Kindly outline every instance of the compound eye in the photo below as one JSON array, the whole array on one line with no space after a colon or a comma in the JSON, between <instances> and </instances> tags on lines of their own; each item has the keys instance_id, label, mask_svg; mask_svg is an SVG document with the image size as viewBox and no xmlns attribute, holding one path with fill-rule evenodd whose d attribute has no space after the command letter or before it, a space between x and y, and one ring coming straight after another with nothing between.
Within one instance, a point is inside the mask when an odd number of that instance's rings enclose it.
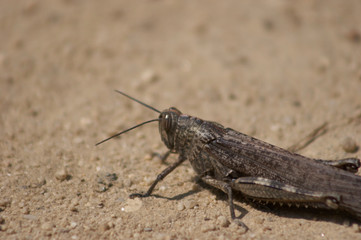
<instances>
[{"instance_id":1,"label":"compound eye","mask_svg":"<svg viewBox=\"0 0 361 240\"><path fill-rule=\"evenodd\" d=\"M171 129L172 121L171 123L171 118L170 114L165 114L163 121L163 127L165 131L169 131Z\"/></svg>"}]
</instances>

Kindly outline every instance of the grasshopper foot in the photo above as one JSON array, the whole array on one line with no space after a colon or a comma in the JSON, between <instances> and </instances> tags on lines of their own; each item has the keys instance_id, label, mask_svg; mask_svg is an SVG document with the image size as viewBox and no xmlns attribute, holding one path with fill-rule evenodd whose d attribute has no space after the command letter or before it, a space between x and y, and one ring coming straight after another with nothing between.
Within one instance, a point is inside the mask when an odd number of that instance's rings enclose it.
<instances>
[{"instance_id":1,"label":"grasshopper foot","mask_svg":"<svg viewBox=\"0 0 361 240\"><path fill-rule=\"evenodd\" d=\"M147 197L150 195L148 194L144 194L136 193L132 193L134 194L131 194L130 193L129 198L133 199L136 198L142 198Z\"/></svg>"},{"instance_id":2,"label":"grasshopper foot","mask_svg":"<svg viewBox=\"0 0 361 240\"><path fill-rule=\"evenodd\" d=\"M244 233L248 231L249 229L246 224L245 224L240 220L236 218L232 219L232 221L237 225L241 227L244 231Z\"/></svg>"}]
</instances>

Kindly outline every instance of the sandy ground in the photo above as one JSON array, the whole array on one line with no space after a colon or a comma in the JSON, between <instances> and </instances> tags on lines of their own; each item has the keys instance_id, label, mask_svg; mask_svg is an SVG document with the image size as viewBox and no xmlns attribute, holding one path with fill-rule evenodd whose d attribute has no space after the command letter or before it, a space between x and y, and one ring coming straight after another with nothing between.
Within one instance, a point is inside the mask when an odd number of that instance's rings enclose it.
<instances>
[{"instance_id":1,"label":"sandy ground","mask_svg":"<svg viewBox=\"0 0 361 240\"><path fill-rule=\"evenodd\" d=\"M355 156L361 158L361 152L347 153L342 143L349 137L358 147L361 143L361 123L356 117L361 111L361 4L360 0L288 1L284 0L244 1L192 1L158 0L124 1L115 0L99 1L64 0L60 1L22 1L0 0L0 239L7 239L150 239L361 239L360 229L358 223L346 216L323 211L256 205L237 199L237 214L250 229L247 233L233 224L227 224L230 217L225 195L221 192L199 184L189 163L185 163L158 185L153 196L145 199L129 200L129 194L146 190L158 173L177 158L175 154L164 164L152 152L163 153L167 150L161 141L156 123L150 124L97 147L93 144L112 134L146 120L156 118L157 114L113 92L114 88L122 90L160 109L176 106L185 113L220 123L282 147L288 147L302 139L314 129L327 122L330 126L325 133L299 153L310 157L333 159Z\"/></svg>"}]
</instances>

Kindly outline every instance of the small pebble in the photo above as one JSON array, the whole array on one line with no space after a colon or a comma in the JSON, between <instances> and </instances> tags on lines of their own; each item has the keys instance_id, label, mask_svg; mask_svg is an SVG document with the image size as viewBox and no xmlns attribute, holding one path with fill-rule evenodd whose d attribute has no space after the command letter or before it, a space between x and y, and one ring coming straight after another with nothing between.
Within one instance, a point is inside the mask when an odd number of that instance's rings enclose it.
<instances>
[{"instance_id":1,"label":"small pebble","mask_svg":"<svg viewBox=\"0 0 361 240\"><path fill-rule=\"evenodd\" d=\"M0 207L5 207L3 208L8 207L11 205L11 200L9 199L4 199L0 200Z\"/></svg>"},{"instance_id":2,"label":"small pebble","mask_svg":"<svg viewBox=\"0 0 361 240\"><path fill-rule=\"evenodd\" d=\"M20 201L18 205L19 208L23 208L25 205L25 204L22 199L21 203Z\"/></svg>"},{"instance_id":3,"label":"small pebble","mask_svg":"<svg viewBox=\"0 0 361 240\"><path fill-rule=\"evenodd\" d=\"M152 230L152 228L148 227L144 228L144 231L147 232L151 232Z\"/></svg>"},{"instance_id":4,"label":"small pebble","mask_svg":"<svg viewBox=\"0 0 361 240\"><path fill-rule=\"evenodd\" d=\"M243 227L239 227L239 230L238 228L237 233L241 235L246 233L248 230L247 229Z\"/></svg>"},{"instance_id":5,"label":"small pebble","mask_svg":"<svg viewBox=\"0 0 361 240\"><path fill-rule=\"evenodd\" d=\"M232 228L236 231L237 231L238 234L243 234L247 232L248 231L247 227L243 226L243 224L240 220L236 219L232 221L230 225L230 228Z\"/></svg>"},{"instance_id":6,"label":"small pebble","mask_svg":"<svg viewBox=\"0 0 361 240\"><path fill-rule=\"evenodd\" d=\"M152 160L153 157L152 154L149 153L145 155L143 159L146 161L148 161Z\"/></svg>"},{"instance_id":7,"label":"small pebble","mask_svg":"<svg viewBox=\"0 0 361 240\"><path fill-rule=\"evenodd\" d=\"M99 230L102 232L104 232L110 229L110 225L109 227L108 223L104 223L99 226Z\"/></svg>"},{"instance_id":8,"label":"small pebble","mask_svg":"<svg viewBox=\"0 0 361 240\"><path fill-rule=\"evenodd\" d=\"M177 210L180 211L184 210L185 208L185 207L183 202L179 202L177 205Z\"/></svg>"},{"instance_id":9,"label":"small pebble","mask_svg":"<svg viewBox=\"0 0 361 240\"><path fill-rule=\"evenodd\" d=\"M170 240L174 238L170 237L172 236L164 233L159 233L155 235L154 238L154 239L159 240Z\"/></svg>"},{"instance_id":10,"label":"small pebble","mask_svg":"<svg viewBox=\"0 0 361 240\"><path fill-rule=\"evenodd\" d=\"M75 137L73 140L73 141L75 144L79 144L84 142L84 139L80 137Z\"/></svg>"},{"instance_id":11,"label":"small pebble","mask_svg":"<svg viewBox=\"0 0 361 240\"><path fill-rule=\"evenodd\" d=\"M317 70L320 72L325 72L330 66L330 59L326 57L322 57L319 60L318 64L317 62Z\"/></svg>"},{"instance_id":12,"label":"small pebble","mask_svg":"<svg viewBox=\"0 0 361 240\"><path fill-rule=\"evenodd\" d=\"M84 127L88 127L92 122L93 121L89 118L83 117L80 119L80 125L82 125Z\"/></svg>"},{"instance_id":13,"label":"small pebble","mask_svg":"<svg viewBox=\"0 0 361 240\"><path fill-rule=\"evenodd\" d=\"M212 231L216 230L216 226L214 224L210 223L208 224L202 225L201 230L201 231L205 233L206 232Z\"/></svg>"},{"instance_id":14,"label":"small pebble","mask_svg":"<svg viewBox=\"0 0 361 240\"><path fill-rule=\"evenodd\" d=\"M222 235L218 236L217 240L224 240L228 239L225 235Z\"/></svg>"},{"instance_id":15,"label":"small pebble","mask_svg":"<svg viewBox=\"0 0 361 240\"><path fill-rule=\"evenodd\" d=\"M133 236L134 239L138 239L140 235L139 233L134 233Z\"/></svg>"},{"instance_id":16,"label":"small pebble","mask_svg":"<svg viewBox=\"0 0 361 240\"><path fill-rule=\"evenodd\" d=\"M41 229L46 230L51 230L52 229L54 225L53 224L49 222L46 222L41 225Z\"/></svg>"},{"instance_id":17,"label":"small pebble","mask_svg":"<svg viewBox=\"0 0 361 240\"><path fill-rule=\"evenodd\" d=\"M264 223L265 219L263 218L256 218L255 220L255 224L256 223L260 225Z\"/></svg>"},{"instance_id":18,"label":"small pebble","mask_svg":"<svg viewBox=\"0 0 361 240\"><path fill-rule=\"evenodd\" d=\"M71 201L71 206L78 206L79 205L79 201L78 198L73 198Z\"/></svg>"},{"instance_id":19,"label":"small pebble","mask_svg":"<svg viewBox=\"0 0 361 240\"><path fill-rule=\"evenodd\" d=\"M361 232L360 226L358 224L354 223L353 225L352 223L352 229L355 230L353 231L357 233Z\"/></svg>"},{"instance_id":20,"label":"small pebble","mask_svg":"<svg viewBox=\"0 0 361 240\"><path fill-rule=\"evenodd\" d=\"M25 207L21 209L21 212L24 214L29 214L30 213L30 209L27 207Z\"/></svg>"},{"instance_id":21,"label":"small pebble","mask_svg":"<svg viewBox=\"0 0 361 240\"><path fill-rule=\"evenodd\" d=\"M184 205L186 209L192 209L196 206L198 205L196 201L192 200L188 200L184 202Z\"/></svg>"},{"instance_id":22,"label":"small pebble","mask_svg":"<svg viewBox=\"0 0 361 240\"><path fill-rule=\"evenodd\" d=\"M349 226L347 227L351 226L351 224L349 220L347 219L346 218L343 222L344 227L345 226Z\"/></svg>"},{"instance_id":23,"label":"small pebble","mask_svg":"<svg viewBox=\"0 0 361 240\"><path fill-rule=\"evenodd\" d=\"M105 192L109 189L105 186L103 185L98 185L95 190L95 191L100 193Z\"/></svg>"},{"instance_id":24,"label":"small pebble","mask_svg":"<svg viewBox=\"0 0 361 240\"><path fill-rule=\"evenodd\" d=\"M61 168L63 169L58 170L55 174L56 179L60 181L63 181L67 179L68 178L68 174L65 168Z\"/></svg>"},{"instance_id":25,"label":"small pebble","mask_svg":"<svg viewBox=\"0 0 361 240\"><path fill-rule=\"evenodd\" d=\"M114 228L115 225L114 222L108 222L108 226L111 228Z\"/></svg>"},{"instance_id":26,"label":"small pebble","mask_svg":"<svg viewBox=\"0 0 361 240\"><path fill-rule=\"evenodd\" d=\"M152 177L144 177L144 179L143 179L146 184L146 185L150 186L154 181L154 178Z\"/></svg>"},{"instance_id":27,"label":"small pebble","mask_svg":"<svg viewBox=\"0 0 361 240\"><path fill-rule=\"evenodd\" d=\"M192 184L191 190L194 191L199 191L201 188L199 184L193 183L195 184Z\"/></svg>"},{"instance_id":28,"label":"small pebble","mask_svg":"<svg viewBox=\"0 0 361 240\"><path fill-rule=\"evenodd\" d=\"M40 178L35 182L30 184L30 187L35 188L39 188L46 184L46 179L42 178Z\"/></svg>"},{"instance_id":29,"label":"small pebble","mask_svg":"<svg viewBox=\"0 0 361 240\"><path fill-rule=\"evenodd\" d=\"M70 225L71 228L73 229L77 227L77 223L75 222L71 222Z\"/></svg>"},{"instance_id":30,"label":"small pebble","mask_svg":"<svg viewBox=\"0 0 361 240\"><path fill-rule=\"evenodd\" d=\"M112 222L107 222L109 223L104 223L99 226L99 230L103 232L108 230L114 227L116 225Z\"/></svg>"},{"instance_id":31,"label":"small pebble","mask_svg":"<svg viewBox=\"0 0 361 240\"><path fill-rule=\"evenodd\" d=\"M226 217L224 216L219 216L217 219L217 224L218 224L222 227L227 227L231 224L230 223Z\"/></svg>"},{"instance_id":32,"label":"small pebble","mask_svg":"<svg viewBox=\"0 0 361 240\"><path fill-rule=\"evenodd\" d=\"M155 82L158 78L158 77L155 71L151 69L149 69L145 70L141 75L141 78L143 82L144 83L148 83Z\"/></svg>"},{"instance_id":33,"label":"small pebble","mask_svg":"<svg viewBox=\"0 0 361 240\"><path fill-rule=\"evenodd\" d=\"M349 31L348 34L346 34L347 39L354 43L360 43L361 41L361 33L355 29L353 29Z\"/></svg>"},{"instance_id":34,"label":"small pebble","mask_svg":"<svg viewBox=\"0 0 361 240\"><path fill-rule=\"evenodd\" d=\"M341 142L341 146L345 152L350 153L355 153L358 149L359 148L356 142L352 138L348 137L347 137Z\"/></svg>"},{"instance_id":35,"label":"small pebble","mask_svg":"<svg viewBox=\"0 0 361 240\"><path fill-rule=\"evenodd\" d=\"M118 177L116 173L107 173L105 176L105 178L109 181L115 181L119 178Z\"/></svg>"},{"instance_id":36,"label":"small pebble","mask_svg":"<svg viewBox=\"0 0 361 240\"><path fill-rule=\"evenodd\" d=\"M289 116L285 116L282 120L283 124L290 126L294 126L296 123L296 121L293 117Z\"/></svg>"},{"instance_id":37,"label":"small pebble","mask_svg":"<svg viewBox=\"0 0 361 240\"><path fill-rule=\"evenodd\" d=\"M34 215L27 214L22 216L24 217L22 218L29 220L37 220L38 218L38 217Z\"/></svg>"},{"instance_id":38,"label":"small pebble","mask_svg":"<svg viewBox=\"0 0 361 240\"><path fill-rule=\"evenodd\" d=\"M141 208L143 204L142 200L141 200L138 198L134 199L128 199L126 202L126 206L124 207L124 211L127 212L133 212L137 211Z\"/></svg>"},{"instance_id":39,"label":"small pebble","mask_svg":"<svg viewBox=\"0 0 361 240\"><path fill-rule=\"evenodd\" d=\"M167 187L163 185L159 187L159 191L160 191L164 192L167 188ZM150 185L150 184L149 183L149 185Z\"/></svg>"},{"instance_id":40,"label":"small pebble","mask_svg":"<svg viewBox=\"0 0 361 240\"><path fill-rule=\"evenodd\" d=\"M123 181L123 186L127 188L130 188L133 184L133 182L128 178L124 180Z\"/></svg>"},{"instance_id":41,"label":"small pebble","mask_svg":"<svg viewBox=\"0 0 361 240\"><path fill-rule=\"evenodd\" d=\"M78 208L74 206L70 208L70 211L75 212L79 212Z\"/></svg>"}]
</instances>

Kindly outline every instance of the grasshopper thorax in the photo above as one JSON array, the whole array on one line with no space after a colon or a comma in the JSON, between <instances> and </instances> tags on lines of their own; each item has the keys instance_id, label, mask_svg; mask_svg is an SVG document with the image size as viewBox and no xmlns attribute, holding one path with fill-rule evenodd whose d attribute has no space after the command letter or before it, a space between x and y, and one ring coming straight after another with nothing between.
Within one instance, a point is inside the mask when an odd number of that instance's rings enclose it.
<instances>
[{"instance_id":1,"label":"grasshopper thorax","mask_svg":"<svg viewBox=\"0 0 361 240\"><path fill-rule=\"evenodd\" d=\"M159 130L161 137L162 140L169 150L174 150L175 143L176 131L179 116L182 114L179 110L174 107L172 107L163 111L162 111L159 117Z\"/></svg>"}]
</instances>

